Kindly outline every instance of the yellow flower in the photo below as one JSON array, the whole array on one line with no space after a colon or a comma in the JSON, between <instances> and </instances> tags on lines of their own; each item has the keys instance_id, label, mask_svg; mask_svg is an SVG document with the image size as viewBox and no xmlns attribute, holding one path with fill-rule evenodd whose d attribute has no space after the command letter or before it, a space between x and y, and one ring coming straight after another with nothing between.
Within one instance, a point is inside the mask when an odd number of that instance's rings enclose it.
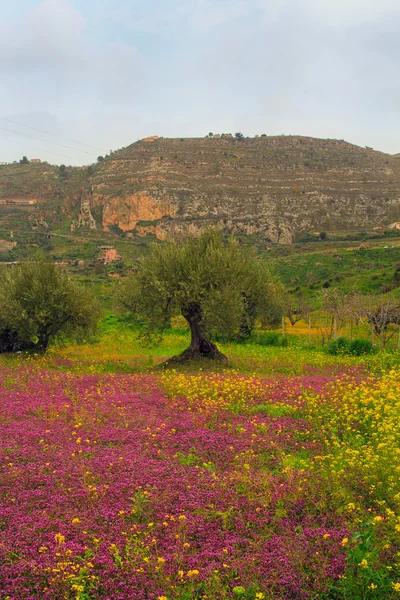
<instances>
[{"instance_id":1,"label":"yellow flower","mask_svg":"<svg viewBox=\"0 0 400 600\"><path fill-rule=\"evenodd\" d=\"M346 537L342 539L341 545L344 546L349 542L349 539Z\"/></svg>"},{"instance_id":2,"label":"yellow flower","mask_svg":"<svg viewBox=\"0 0 400 600\"><path fill-rule=\"evenodd\" d=\"M368 589L374 590L378 588L377 587L374 583L371 583L368 587Z\"/></svg>"},{"instance_id":3,"label":"yellow flower","mask_svg":"<svg viewBox=\"0 0 400 600\"><path fill-rule=\"evenodd\" d=\"M395 582L397 583L392 582L392 587L394 591L399 592L400 592L400 582Z\"/></svg>"},{"instance_id":4,"label":"yellow flower","mask_svg":"<svg viewBox=\"0 0 400 600\"><path fill-rule=\"evenodd\" d=\"M64 544L65 540L65 535L64 537L61 533L57 533L54 537L55 541L59 544L61 545Z\"/></svg>"},{"instance_id":5,"label":"yellow flower","mask_svg":"<svg viewBox=\"0 0 400 600\"><path fill-rule=\"evenodd\" d=\"M161 564L165 563L165 559L162 557L158 557L158 563L162 563Z\"/></svg>"},{"instance_id":6,"label":"yellow flower","mask_svg":"<svg viewBox=\"0 0 400 600\"><path fill-rule=\"evenodd\" d=\"M368 561L365 559L364 559L357 565L365 569L368 568Z\"/></svg>"},{"instance_id":7,"label":"yellow flower","mask_svg":"<svg viewBox=\"0 0 400 600\"><path fill-rule=\"evenodd\" d=\"M257 594L256 592L255 598L258 600L263 600L265 597L263 593L259 592Z\"/></svg>"},{"instance_id":8,"label":"yellow flower","mask_svg":"<svg viewBox=\"0 0 400 600\"><path fill-rule=\"evenodd\" d=\"M167 600L167 597L165 596L158 596L158 599L156 600Z\"/></svg>"},{"instance_id":9,"label":"yellow flower","mask_svg":"<svg viewBox=\"0 0 400 600\"><path fill-rule=\"evenodd\" d=\"M80 523L80 519L78 518L73 518L72 521L73 524L77 524Z\"/></svg>"},{"instance_id":10,"label":"yellow flower","mask_svg":"<svg viewBox=\"0 0 400 600\"><path fill-rule=\"evenodd\" d=\"M325 533L323 536L324 539L327 539L331 536L330 535L329 533Z\"/></svg>"},{"instance_id":11,"label":"yellow flower","mask_svg":"<svg viewBox=\"0 0 400 600\"><path fill-rule=\"evenodd\" d=\"M377 516L373 519L372 523L375 524L382 521L383 520L381 516Z\"/></svg>"}]
</instances>

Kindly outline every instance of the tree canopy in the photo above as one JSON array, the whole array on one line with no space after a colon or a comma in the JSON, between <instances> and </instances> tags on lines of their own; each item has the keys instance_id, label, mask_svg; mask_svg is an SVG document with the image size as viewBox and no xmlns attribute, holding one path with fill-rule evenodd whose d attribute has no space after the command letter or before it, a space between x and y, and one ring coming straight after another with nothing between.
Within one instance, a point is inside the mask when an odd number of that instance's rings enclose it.
<instances>
[{"instance_id":1,"label":"tree canopy","mask_svg":"<svg viewBox=\"0 0 400 600\"><path fill-rule=\"evenodd\" d=\"M95 327L101 312L97 301L87 289L72 280L66 273L51 262L41 261L32 261L4 269L0 275L0 351L11 351L29 349L45 350L56 334L62 333L72 336L77 336L92 331Z\"/></svg>"},{"instance_id":2,"label":"tree canopy","mask_svg":"<svg viewBox=\"0 0 400 600\"><path fill-rule=\"evenodd\" d=\"M145 340L159 340L168 326L172 317L182 315L187 321L191 330L191 345L185 352L173 360L184 360L190 358L208 357L225 359L212 341L213 334L248 334L253 328L258 317L268 324L279 319L282 287L272 275L267 264L250 249L242 249L234 239L225 240L216 231L206 231L198 237L190 237L179 242L171 240L162 245L153 245L147 257L143 259L137 271L121 284L119 298L123 307L131 312L141 326L142 336Z\"/></svg>"}]
</instances>

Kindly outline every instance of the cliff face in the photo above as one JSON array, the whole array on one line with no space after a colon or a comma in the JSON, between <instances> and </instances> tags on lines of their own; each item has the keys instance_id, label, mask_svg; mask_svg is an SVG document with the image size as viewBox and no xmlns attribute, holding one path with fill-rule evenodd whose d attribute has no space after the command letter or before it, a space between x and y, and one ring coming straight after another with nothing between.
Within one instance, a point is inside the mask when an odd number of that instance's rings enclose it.
<instances>
[{"instance_id":1,"label":"cliff face","mask_svg":"<svg viewBox=\"0 0 400 600\"><path fill-rule=\"evenodd\" d=\"M152 234L161 239L174 232L198 232L205 227L214 226L237 235L248 235L274 243L289 243L302 233L311 231L356 230L389 224L400 219L400 158L340 141L291 136L248 138L239 141L231 137L216 137L200 139L179 139L147 138L111 155L90 173L85 169L70 169L68 178L61 180L56 168L16 165L11 177L0 179L0 197L37 198L38 208L47 217L58 210L75 225L108 230L116 226L126 233L142 236ZM30 168L34 176L28 177Z\"/></svg>"},{"instance_id":2,"label":"cliff face","mask_svg":"<svg viewBox=\"0 0 400 600\"><path fill-rule=\"evenodd\" d=\"M104 204L102 222L103 227L108 227L111 225L116 225L123 231L134 231L141 221L157 221L165 217L173 214L168 198L157 199L145 192L139 192L125 196L119 196L106 198L96 195L95 203Z\"/></svg>"},{"instance_id":3,"label":"cliff face","mask_svg":"<svg viewBox=\"0 0 400 600\"><path fill-rule=\"evenodd\" d=\"M342 141L287 136L254 138L238 141L232 138L180 139L149 138L114 154L102 164L93 177L93 204L103 206L102 226L117 225L121 229L141 236L151 232L162 240L168 233L179 231L195 232L212 225L235 234L257 236L275 243L290 243L297 234L312 230L357 229L387 224L400 216L400 158L355 146Z\"/></svg>"}]
</instances>

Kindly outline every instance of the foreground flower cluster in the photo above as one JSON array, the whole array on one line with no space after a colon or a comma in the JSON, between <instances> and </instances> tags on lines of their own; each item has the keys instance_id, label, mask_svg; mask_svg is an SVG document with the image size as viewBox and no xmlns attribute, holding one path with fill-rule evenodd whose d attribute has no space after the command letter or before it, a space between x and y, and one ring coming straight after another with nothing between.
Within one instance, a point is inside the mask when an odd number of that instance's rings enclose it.
<instances>
[{"instance_id":1,"label":"foreground flower cluster","mask_svg":"<svg viewBox=\"0 0 400 600\"><path fill-rule=\"evenodd\" d=\"M398 372L393 371L376 380L363 380L360 372L264 379L230 374L88 375L44 369L29 363L17 370L2 367L0 374L1 467L0 474L0 596L2 600L49 599L176 600L242 598L249 600L339 598L400 598L399 440L400 393Z\"/></svg>"}]
</instances>

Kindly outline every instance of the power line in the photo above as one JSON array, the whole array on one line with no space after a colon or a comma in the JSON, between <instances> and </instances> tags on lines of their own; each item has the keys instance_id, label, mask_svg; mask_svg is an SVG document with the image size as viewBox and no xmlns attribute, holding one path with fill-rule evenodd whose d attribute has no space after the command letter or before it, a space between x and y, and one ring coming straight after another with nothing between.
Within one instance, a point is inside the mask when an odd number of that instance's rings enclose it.
<instances>
[{"instance_id":1,"label":"power line","mask_svg":"<svg viewBox=\"0 0 400 600\"><path fill-rule=\"evenodd\" d=\"M93 148L97 151L99 151L99 149L91 145L77 141L76 140L57 135L47 131L36 128L20 123L14 121L3 117L0 117L0 119L8 122L40 132L51 136L78 144Z\"/></svg>"},{"instance_id":2,"label":"power line","mask_svg":"<svg viewBox=\"0 0 400 600\"><path fill-rule=\"evenodd\" d=\"M74 160L74 158L55 152L47 150L33 146L25 144L26 143L19 142L12 140L10 140L6 138L0 137L0 139L9 142L21 145L25 147L27 147L38 150L42 152L48 153L63 157L63 158L67 158L71 160Z\"/></svg>"},{"instance_id":3,"label":"power line","mask_svg":"<svg viewBox=\"0 0 400 600\"><path fill-rule=\"evenodd\" d=\"M16 134L31 138L36 140L55 145L65 148L74 150L75 151L83 152L84 153L92 156L96 156L94 153L83 150L82 150L54 142L49 141L42 138L38 138L34 136L5 128L0 127L0 130L5 131Z\"/></svg>"}]
</instances>

